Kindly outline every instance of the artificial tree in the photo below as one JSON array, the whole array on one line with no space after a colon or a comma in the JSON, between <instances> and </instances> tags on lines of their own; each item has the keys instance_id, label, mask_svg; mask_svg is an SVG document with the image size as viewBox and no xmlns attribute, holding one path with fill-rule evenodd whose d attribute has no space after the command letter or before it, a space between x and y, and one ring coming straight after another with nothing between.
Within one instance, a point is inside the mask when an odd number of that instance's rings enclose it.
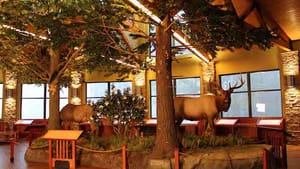
<instances>
[{"instance_id":1,"label":"artificial tree","mask_svg":"<svg viewBox=\"0 0 300 169\"><path fill-rule=\"evenodd\" d=\"M1 70L9 70L16 73L19 82L28 83L48 83L50 90L50 106L49 129L56 129L60 127L59 120L59 100L59 85L67 85L70 80L70 72L74 70L85 72L90 72L96 70L107 70L112 72L116 72L122 77L126 76L133 69L138 69L144 58L144 53L137 48L133 48L129 45L128 38L123 32L132 32L134 26L127 21L132 18L133 10L121 1L115 0L84 0L80 1L66 0L50 0L46 1L32 0L30 1L0 1L0 66Z\"/></svg>"},{"instance_id":2,"label":"artificial tree","mask_svg":"<svg viewBox=\"0 0 300 169\"><path fill-rule=\"evenodd\" d=\"M156 43L156 61L157 117L157 131L155 145L152 155L153 158L166 158L173 156L173 151L178 145L174 122L174 117L172 85L172 60L174 60L174 55L171 48L171 31L181 31L189 40L192 45L204 53L209 60L214 58L219 50L233 50L237 48L243 48L249 50L255 45L263 49L271 48L272 44L271 39L273 38L269 29L263 24L259 27L254 27L246 23L241 19L237 15L230 0L223 4L213 4L214 0L142 0L142 4L152 11L152 13L160 18L161 23L153 22L156 26L156 37L154 38ZM181 15L176 15L180 11Z\"/></svg>"}]
</instances>

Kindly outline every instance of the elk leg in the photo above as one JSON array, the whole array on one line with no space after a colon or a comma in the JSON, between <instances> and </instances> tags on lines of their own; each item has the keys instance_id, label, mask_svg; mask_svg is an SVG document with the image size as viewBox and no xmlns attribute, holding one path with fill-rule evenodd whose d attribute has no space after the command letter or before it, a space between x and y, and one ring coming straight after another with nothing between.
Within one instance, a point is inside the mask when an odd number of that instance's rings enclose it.
<instances>
[{"instance_id":1,"label":"elk leg","mask_svg":"<svg viewBox=\"0 0 300 169\"><path fill-rule=\"evenodd\" d=\"M208 120L209 126L213 133L214 136L215 134L215 128L214 123L212 118L209 118Z\"/></svg>"}]
</instances>

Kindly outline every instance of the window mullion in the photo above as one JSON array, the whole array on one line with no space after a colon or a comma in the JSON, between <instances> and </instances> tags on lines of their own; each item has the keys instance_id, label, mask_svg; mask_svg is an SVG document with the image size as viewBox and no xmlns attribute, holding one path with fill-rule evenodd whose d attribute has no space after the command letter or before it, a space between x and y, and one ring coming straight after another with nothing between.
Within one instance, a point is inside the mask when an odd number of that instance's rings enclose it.
<instances>
[{"instance_id":1,"label":"window mullion","mask_svg":"<svg viewBox=\"0 0 300 169\"><path fill-rule=\"evenodd\" d=\"M251 119L252 115L252 106L251 93L251 91L252 93L251 88L250 73L247 73L247 83L248 81L247 85L248 83L247 89L248 87L247 91L248 95L248 104L249 116Z\"/></svg>"}]
</instances>

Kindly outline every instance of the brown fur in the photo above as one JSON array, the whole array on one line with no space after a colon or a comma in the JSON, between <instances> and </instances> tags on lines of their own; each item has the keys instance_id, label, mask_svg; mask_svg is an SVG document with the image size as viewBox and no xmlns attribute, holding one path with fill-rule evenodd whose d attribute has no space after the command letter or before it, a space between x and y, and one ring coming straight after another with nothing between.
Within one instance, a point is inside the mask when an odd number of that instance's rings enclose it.
<instances>
[{"instance_id":1,"label":"brown fur","mask_svg":"<svg viewBox=\"0 0 300 169\"><path fill-rule=\"evenodd\" d=\"M175 118L177 126L179 126L183 120L183 119L194 120L198 120L205 119L208 123L213 132L215 131L214 124L214 120L220 112L224 111L227 112L230 106L231 102L231 94L233 90L242 87L245 82L246 81L243 81L241 76L240 80L240 84L239 85L235 84L232 88L230 84L229 85L229 89L227 90L223 90L219 85L213 84L214 85L218 88L217 90L219 94L218 96L213 95L211 94L203 95L199 97L175 97L174 100L174 104Z\"/></svg>"},{"instance_id":2,"label":"brown fur","mask_svg":"<svg viewBox=\"0 0 300 169\"><path fill-rule=\"evenodd\" d=\"M177 125L180 125L183 120L183 119L194 120L198 120L205 119L209 124L212 130L213 128L214 130L214 125L213 121L220 111L218 108L217 103L221 98L217 96L211 95L204 95L202 96L197 98L189 97L178 97L174 98L175 117Z\"/></svg>"},{"instance_id":3,"label":"brown fur","mask_svg":"<svg viewBox=\"0 0 300 169\"><path fill-rule=\"evenodd\" d=\"M92 119L91 121L90 118L94 113L93 110L91 106L86 104L80 105L67 104L62 110L61 109L60 116L61 124L63 129L77 129L77 128L74 124L79 123L86 122L90 121L91 126L91 130L94 131L96 130L96 127Z\"/></svg>"}]
</instances>

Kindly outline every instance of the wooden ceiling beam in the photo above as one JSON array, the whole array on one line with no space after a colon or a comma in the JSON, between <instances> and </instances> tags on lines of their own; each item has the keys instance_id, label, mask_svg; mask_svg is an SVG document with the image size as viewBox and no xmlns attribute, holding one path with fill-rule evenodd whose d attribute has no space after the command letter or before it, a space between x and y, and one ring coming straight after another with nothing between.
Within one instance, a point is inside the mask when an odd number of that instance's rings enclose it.
<instances>
[{"instance_id":1,"label":"wooden ceiling beam","mask_svg":"<svg viewBox=\"0 0 300 169\"><path fill-rule=\"evenodd\" d=\"M233 5L233 9L242 21L244 21L246 27L259 27L261 26L266 28L271 31L274 37L272 40L273 43L283 48L287 49L291 49L291 40L288 36L279 25L268 12L268 11L260 7L260 5L257 0L249 0L245 1L235 0L227 0L225 1L230 1Z\"/></svg>"},{"instance_id":2,"label":"wooden ceiling beam","mask_svg":"<svg viewBox=\"0 0 300 169\"><path fill-rule=\"evenodd\" d=\"M258 12L262 21L264 24L271 32L276 38L272 39L272 42L278 45L283 48L287 49L291 49L292 47L291 39L289 37L276 21L274 19L267 10L265 10L259 6L259 4L254 0L255 1L255 5Z\"/></svg>"}]
</instances>

